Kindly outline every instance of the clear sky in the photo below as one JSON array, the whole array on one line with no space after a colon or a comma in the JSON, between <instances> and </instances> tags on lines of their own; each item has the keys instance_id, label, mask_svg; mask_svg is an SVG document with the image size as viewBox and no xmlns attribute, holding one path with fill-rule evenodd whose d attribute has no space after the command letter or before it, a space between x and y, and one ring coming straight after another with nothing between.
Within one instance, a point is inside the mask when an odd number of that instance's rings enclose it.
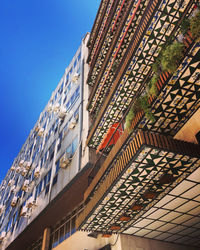
<instances>
[{"instance_id":1,"label":"clear sky","mask_svg":"<svg viewBox=\"0 0 200 250\"><path fill-rule=\"evenodd\" d=\"M5 176L7 171L11 166L14 159L17 155L39 116L49 99L53 90L55 89L67 66L69 64L80 44L81 40L88 31L90 32L101 0L0 0L0 83L1 85L0 92L0 182Z\"/></svg>"}]
</instances>

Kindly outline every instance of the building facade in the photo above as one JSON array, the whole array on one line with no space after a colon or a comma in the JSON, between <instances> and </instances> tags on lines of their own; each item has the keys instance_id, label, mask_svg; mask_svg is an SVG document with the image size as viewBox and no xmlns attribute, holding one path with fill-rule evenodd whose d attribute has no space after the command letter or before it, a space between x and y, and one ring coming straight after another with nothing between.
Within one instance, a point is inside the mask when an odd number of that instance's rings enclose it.
<instances>
[{"instance_id":1,"label":"building facade","mask_svg":"<svg viewBox=\"0 0 200 250\"><path fill-rule=\"evenodd\" d=\"M22 170L20 166L26 169L27 160L35 171L26 173L30 178L29 193L24 192L17 206L12 209L9 199L12 186L18 184L12 183L6 188L7 193L2 196L2 218L1 231L2 246L7 249L104 250L197 250L200 244L200 197L199 193L200 181L200 109L199 32L195 25L199 23L199 0L161 0L137 1L119 0L102 0L90 35L86 37L63 78L19 154L1 186L18 176L25 181L24 176L15 173ZM26 207L25 218L14 214L16 210L21 214ZM41 169L33 181L31 175L35 176L37 166ZM77 62L81 50L81 65ZM30 204L31 196L35 202ZM32 147L31 138L35 139ZM48 118L44 118L46 113ZM31 161L27 156L31 156Z\"/></svg>"},{"instance_id":2,"label":"building facade","mask_svg":"<svg viewBox=\"0 0 200 250\"><path fill-rule=\"evenodd\" d=\"M74 180L77 175L88 170L89 160L89 152L84 146L84 142L87 135L88 125L88 114L85 110L87 94L87 85L84 90L84 75L87 75L88 70L86 65L87 49L86 45L89 35L87 33L70 64L66 69L64 74L46 106L28 137L21 150L15 159L0 187L1 193L1 206L0 229L1 249L9 248L18 249L38 249L42 244L44 230L42 224L34 231L33 226L41 216L41 219L48 209L49 205L55 202L55 198L59 196L63 190L68 188ZM67 238L75 232L75 218L77 211L74 206L78 204L80 197L72 205L73 211L56 211L64 221L67 228L65 234ZM23 235L28 230L27 228L31 229L32 233L38 235L32 239L25 240L23 245L18 247L15 242L18 241L19 235ZM51 240L51 248L55 247L58 243L53 234ZM59 219L54 219L53 225L59 222ZM49 219L47 225L52 226ZM69 217L69 212L73 213Z\"/></svg>"},{"instance_id":3,"label":"building facade","mask_svg":"<svg viewBox=\"0 0 200 250\"><path fill-rule=\"evenodd\" d=\"M90 114L90 130L87 140L87 145L94 150L100 159L105 159L101 165L96 162L89 176L91 181L84 194L85 208L76 220L76 226L81 232L95 232L98 239L108 237L109 249L143 250L156 249L198 249L200 245L199 229L200 217L199 189L200 179L200 158L199 133L200 129L199 88L199 51L200 47L199 36L194 30L194 23L199 23L199 1L173 1L142 0L132 1L108 1L102 0L91 34L88 45L89 49L88 62L90 66L87 82L90 87L90 94L87 107Z\"/></svg>"}]
</instances>

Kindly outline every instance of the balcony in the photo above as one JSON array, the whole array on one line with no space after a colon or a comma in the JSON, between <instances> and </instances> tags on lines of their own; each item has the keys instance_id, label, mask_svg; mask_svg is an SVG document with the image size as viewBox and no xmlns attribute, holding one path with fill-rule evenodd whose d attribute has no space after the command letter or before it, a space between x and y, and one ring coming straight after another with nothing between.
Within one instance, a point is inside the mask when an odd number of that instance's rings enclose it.
<instances>
[{"instance_id":1,"label":"balcony","mask_svg":"<svg viewBox=\"0 0 200 250\"><path fill-rule=\"evenodd\" d=\"M162 239L168 241L174 235L179 236L178 230L174 229L183 224L185 230L191 227L187 223L188 219L195 220L196 224L200 223L195 212L200 210L200 203L195 201L195 197L199 195L198 190L200 171L200 153L200 146L173 139L172 137L141 130L130 136L126 131L119 139L107 158L102 167L93 180L91 184L85 192L86 206L84 210L77 219L76 225L79 230L108 233L123 233L150 238L155 238L151 236L157 232L154 222L159 221L159 215L163 217L164 225L169 228L173 226L173 230L168 230L168 235L164 237L166 230L160 230L156 239ZM148 223L152 225L151 229L143 230L143 226L148 216ZM189 237L191 247L193 236L188 234L187 230L180 233ZM165 214L169 215L170 220L164 219ZM126 216L129 220L121 219ZM195 193L190 192L191 187ZM117 223L118 227L112 225ZM90 199L86 200L89 194ZM182 244L188 244L183 241Z\"/></svg>"},{"instance_id":2,"label":"balcony","mask_svg":"<svg viewBox=\"0 0 200 250\"><path fill-rule=\"evenodd\" d=\"M119 122L122 118L124 113L131 104L132 100L141 94L144 90L148 81L152 76L152 66L159 54L162 45L173 36L178 36L180 29L180 25L186 15L190 14L194 7L194 2L190 1L187 5L181 6L181 8L177 7L175 1L173 7L167 6L167 3L160 5L159 7L155 6L156 11L150 14L153 21L147 24L145 18L143 18L138 26L137 32L135 32L135 36L130 45L129 52L125 54L119 66L119 70L111 88L109 87L109 93L105 100L103 95L97 93L101 89L101 84L98 85L99 90L95 92L94 101L97 105L97 108L94 112L94 123L90 131L87 142L88 146L97 149L109 128L114 123ZM173 76L173 81L179 82L183 76L179 75L188 68L189 69L194 66L190 63L193 56L197 58L193 62L198 59L195 51L198 47L198 43L195 44L193 39L188 35L185 41L187 44L187 55L182 62L177 72L172 75L167 72L163 72L159 81L167 83ZM170 15L173 16L172 21L164 30L161 24L163 17L167 14L163 12L165 8L169 8ZM172 85L172 82L168 85L168 89ZM147 7L146 12L150 11ZM159 91L162 89L158 87ZM178 15L181 18L177 18ZM196 46L195 50L193 46ZM97 110L100 112L97 114ZM182 72L180 71L182 67Z\"/></svg>"}]
</instances>

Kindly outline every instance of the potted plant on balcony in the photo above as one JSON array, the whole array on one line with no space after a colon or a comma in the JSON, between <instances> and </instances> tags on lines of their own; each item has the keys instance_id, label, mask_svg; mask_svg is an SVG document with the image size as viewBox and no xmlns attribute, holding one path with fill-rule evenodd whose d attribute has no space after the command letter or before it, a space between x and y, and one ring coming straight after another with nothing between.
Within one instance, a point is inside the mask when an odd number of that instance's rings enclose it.
<instances>
[{"instance_id":1,"label":"potted plant on balcony","mask_svg":"<svg viewBox=\"0 0 200 250\"><path fill-rule=\"evenodd\" d=\"M178 66L181 58L183 57L184 49L184 44L177 41L174 41L170 46L169 44L163 52L162 55L161 63L162 69L171 72L169 73L174 73Z\"/></svg>"},{"instance_id":2,"label":"potted plant on balcony","mask_svg":"<svg viewBox=\"0 0 200 250\"><path fill-rule=\"evenodd\" d=\"M195 14L190 20L190 29L193 36L197 39L199 39L200 37L200 12L198 9Z\"/></svg>"}]
</instances>

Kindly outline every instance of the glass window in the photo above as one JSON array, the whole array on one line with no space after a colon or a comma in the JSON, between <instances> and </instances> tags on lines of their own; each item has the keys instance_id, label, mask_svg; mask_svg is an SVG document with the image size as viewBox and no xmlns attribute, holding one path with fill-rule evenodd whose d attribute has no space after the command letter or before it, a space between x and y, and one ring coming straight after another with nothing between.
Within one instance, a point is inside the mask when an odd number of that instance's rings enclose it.
<instances>
[{"instance_id":1,"label":"glass window","mask_svg":"<svg viewBox=\"0 0 200 250\"><path fill-rule=\"evenodd\" d=\"M44 185L44 189L46 187L47 181L47 176L46 174L43 181Z\"/></svg>"},{"instance_id":2,"label":"glass window","mask_svg":"<svg viewBox=\"0 0 200 250\"><path fill-rule=\"evenodd\" d=\"M79 53L78 58L78 62L81 58L81 53Z\"/></svg>"},{"instance_id":3,"label":"glass window","mask_svg":"<svg viewBox=\"0 0 200 250\"><path fill-rule=\"evenodd\" d=\"M55 174L57 174L60 168L59 167L60 160L59 159L56 163L56 170Z\"/></svg>"},{"instance_id":4,"label":"glass window","mask_svg":"<svg viewBox=\"0 0 200 250\"><path fill-rule=\"evenodd\" d=\"M71 82L70 82L67 87L67 91L69 92L71 88Z\"/></svg>"},{"instance_id":5,"label":"glass window","mask_svg":"<svg viewBox=\"0 0 200 250\"><path fill-rule=\"evenodd\" d=\"M69 74L72 74L72 67L69 72Z\"/></svg>"},{"instance_id":6,"label":"glass window","mask_svg":"<svg viewBox=\"0 0 200 250\"><path fill-rule=\"evenodd\" d=\"M57 175L53 178L53 182L52 185L54 186L57 182L58 175Z\"/></svg>"},{"instance_id":7,"label":"glass window","mask_svg":"<svg viewBox=\"0 0 200 250\"><path fill-rule=\"evenodd\" d=\"M67 111L70 107L70 100L69 100L66 105L66 106Z\"/></svg>"},{"instance_id":8,"label":"glass window","mask_svg":"<svg viewBox=\"0 0 200 250\"><path fill-rule=\"evenodd\" d=\"M52 248L57 246L59 241L57 240L59 240L58 237L58 230L54 233L53 240Z\"/></svg>"},{"instance_id":9,"label":"glass window","mask_svg":"<svg viewBox=\"0 0 200 250\"><path fill-rule=\"evenodd\" d=\"M76 59L74 63L74 69L76 67L77 63Z\"/></svg>"},{"instance_id":10,"label":"glass window","mask_svg":"<svg viewBox=\"0 0 200 250\"><path fill-rule=\"evenodd\" d=\"M49 183L46 187L45 192L45 196L49 191Z\"/></svg>"},{"instance_id":11,"label":"glass window","mask_svg":"<svg viewBox=\"0 0 200 250\"><path fill-rule=\"evenodd\" d=\"M51 178L51 170L49 170L47 174L47 183L49 183Z\"/></svg>"},{"instance_id":12,"label":"glass window","mask_svg":"<svg viewBox=\"0 0 200 250\"><path fill-rule=\"evenodd\" d=\"M78 137L77 137L73 140L72 145L72 156L74 154L78 146Z\"/></svg>"},{"instance_id":13,"label":"glass window","mask_svg":"<svg viewBox=\"0 0 200 250\"><path fill-rule=\"evenodd\" d=\"M68 221L65 225L65 239L67 239L70 235L70 221Z\"/></svg>"},{"instance_id":14,"label":"glass window","mask_svg":"<svg viewBox=\"0 0 200 250\"><path fill-rule=\"evenodd\" d=\"M71 221L71 235L75 233L76 232L75 225L75 216L74 216Z\"/></svg>"},{"instance_id":15,"label":"glass window","mask_svg":"<svg viewBox=\"0 0 200 250\"><path fill-rule=\"evenodd\" d=\"M60 233L59 242L60 244L63 240L64 242L65 237L64 233L64 229L65 229L63 225L60 229Z\"/></svg>"},{"instance_id":16,"label":"glass window","mask_svg":"<svg viewBox=\"0 0 200 250\"><path fill-rule=\"evenodd\" d=\"M69 73L68 75L67 73L66 78L65 87L67 85L69 78Z\"/></svg>"},{"instance_id":17,"label":"glass window","mask_svg":"<svg viewBox=\"0 0 200 250\"><path fill-rule=\"evenodd\" d=\"M38 194L40 194L42 190L42 186L43 182L42 179L39 184Z\"/></svg>"}]
</instances>

